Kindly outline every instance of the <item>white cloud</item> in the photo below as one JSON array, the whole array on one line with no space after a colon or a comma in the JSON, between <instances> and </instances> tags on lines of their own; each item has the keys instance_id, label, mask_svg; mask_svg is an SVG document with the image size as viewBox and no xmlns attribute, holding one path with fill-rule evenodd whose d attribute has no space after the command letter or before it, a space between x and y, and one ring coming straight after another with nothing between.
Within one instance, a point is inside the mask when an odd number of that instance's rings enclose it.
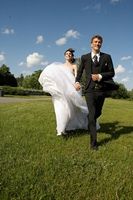
<instances>
[{"instance_id":1,"label":"white cloud","mask_svg":"<svg viewBox=\"0 0 133 200\"><path fill-rule=\"evenodd\" d=\"M45 66L49 64L49 62L48 61L44 61L40 63L42 64L40 65Z\"/></svg>"},{"instance_id":2,"label":"white cloud","mask_svg":"<svg viewBox=\"0 0 133 200\"><path fill-rule=\"evenodd\" d=\"M28 68L35 66L42 65L43 59L43 55L40 54L36 52L33 53L28 55L26 59L26 63L27 67L30 67Z\"/></svg>"},{"instance_id":3,"label":"white cloud","mask_svg":"<svg viewBox=\"0 0 133 200\"><path fill-rule=\"evenodd\" d=\"M38 35L40 36L37 36L36 43L37 44L43 43L44 39L42 35Z\"/></svg>"},{"instance_id":4,"label":"white cloud","mask_svg":"<svg viewBox=\"0 0 133 200\"><path fill-rule=\"evenodd\" d=\"M17 65L22 66L26 65L25 64L24 62L21 62Z\"/></svg>"},{"instance_id":5,"label":"white cloud","mask_svg":"<svg viewBox=\"0 0 133 200\"><path fill-rule=\"evenodd\" d=\"M124 56L120 59L123 60L128 60L132 59L132 56Z\"/></svg>"},{"instance_id":6,"label":"white cloud","mask_svg":"<svg viewBox=\"0 0 133 200\"><path fill-rule=\"evenodd\" d=\"M68 30L65 35L66 38L70 38L71 37L76 39L80 37L79 36L80 34L78 32L71 29L72 30Z\"/></svg>"},{"instance_id":7,"label":"white cloud","mask_svg":"<svg viewBox=\"0 0 133 200\"><path fill-rule=\"evenodd\" d=\"M5 61L5 57L3 53L0 53L0 62L1 62Z\"/></svg>"},{"instance_id":8,"label":"white cloud","mask_svg":"<svg viewBox=\"0 0 133 200\"><path fill-rule=\"evenodd\" d=\"M2 30L2 33L5 34L9 35L10 34L14 34L15 32L13 28L6 28Z\"/></svg>"},{"instance_id":9,"label":"white cloud","mask_svg":"<svg viewBox=\"0 0 133 200\"><path fill-rule=\"evenodd\" d=\"M118 65L116 69L115 70L116 75L117 73L121 73L125 72L125 69L122 65Z\"/></svg>"},{"instance_id":10,"label":"white cloud","mask_svg":"<svg viewBox=\"0 0 133 200\"><path fill-rule=\"evenodd\" d=\"M129 81L129 77L126 77L121 80L121 81L125 83Z\"/></svg>"},{"instance_id":11,"label":"white cloud","mask_svg":"<svg viewBox=\"0 0 133 200\"><path fill-rule=\"evenodd\" d=\"M71 38L78 39L80 35L79 32L72 29L68 30L64 35L66 36L59 38L59 39L55 41L56 45L60 46L66 44L69 38L70 39Z\"/></svg>"},{"instance_id":12,"label":"white cloud","mask_svg":"<svg viewBox=\"0 0 133 200\"><path fill-rule=\"evenodd\" d=\"M56 42L56 45L60 46L66 44L67 40L67 38L63 37L61 38L57 40L56 40L55 44Z\"/></svg>"},{"instance_id":13,"label":"white cloud","mask_svg":"<svg viewBox=\"0 0 133 200\"><path fill-rule=\"evenodd\" d=\"M88 6L87 4L83 9L84 11L91 10L97 12L101 11L102 4L98 2L98 3L94 1L91 1Z\"/></svg>"},{"instance_id":14,"label":"white cloud","mask_svg":"<svg viewBox=\"0 0 133 200\"><path fill-rule=\"evenodd\" d=\"M30 54L26 57L26 61L24 63L23 61L18 64L20 67L24 67L25 66L29 68L34 67L39 67L37 66L42 67L43 67L47 65L48 65L49 62L46 60L44 60L44 56L40 54L37 52L32 52L34 53Z\"/></svg>"}]
</instances>

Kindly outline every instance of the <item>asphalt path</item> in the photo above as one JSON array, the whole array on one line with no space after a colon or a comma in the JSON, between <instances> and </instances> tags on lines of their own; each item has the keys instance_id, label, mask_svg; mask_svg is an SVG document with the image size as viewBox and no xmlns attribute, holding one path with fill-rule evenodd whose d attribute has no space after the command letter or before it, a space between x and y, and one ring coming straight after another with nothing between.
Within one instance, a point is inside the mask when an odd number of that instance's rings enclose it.
<instances>
[{"instance_id":1,"label":"asphalt path","mask_svg":"<svg viewBox=\"0 0 133 200\"><path fill-rule=\"evenodd\" d=\"M46 100L46 97L40 97L32 98L28 98L14 97L0 97L0 103L10 103L23 102L31 101L36 100Z\"/></svg>"}]
</instances>

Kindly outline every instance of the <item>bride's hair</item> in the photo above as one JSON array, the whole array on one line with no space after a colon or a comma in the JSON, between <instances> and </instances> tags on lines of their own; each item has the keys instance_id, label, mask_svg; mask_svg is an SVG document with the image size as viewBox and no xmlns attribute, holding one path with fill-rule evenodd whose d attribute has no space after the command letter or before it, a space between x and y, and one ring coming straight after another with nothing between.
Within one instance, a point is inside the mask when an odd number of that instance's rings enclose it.
<instances>
[{"instance_id":1,"label":"bride's hair","mask_svg":"<svg viewBox=\"0 0 133 200\"><path fill-rule=\"evenodd\" d=\"M75 50L71 48L67 49L64 53L65 56L66 52L69 52L67 51L71 52L71 53L73 57L72 63L76 62L75 61L74 54Z\"/></svg>"},{"instance_id":2,"label":"bride's hair","mask_svg":"<svg viewBox=\"0 0 133 200\"><path fill-rule=\"evenodd\" d=\"M64 55L65 55L67 51L71 52L73 57L74 55L75 50L74 50L71 48L67 49L64 53Z\"/></svg>"}]
</instances>

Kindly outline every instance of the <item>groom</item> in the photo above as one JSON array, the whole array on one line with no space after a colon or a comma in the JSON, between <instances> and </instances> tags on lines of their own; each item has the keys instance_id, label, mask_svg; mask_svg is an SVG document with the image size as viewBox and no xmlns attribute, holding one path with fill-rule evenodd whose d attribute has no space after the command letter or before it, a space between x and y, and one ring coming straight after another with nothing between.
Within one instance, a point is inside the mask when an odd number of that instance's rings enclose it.
<instances>
[{"instance_id":1,"label":"groom","mask_svg":"<svg viewBox=\"0 0 133 200\"><path fill-rule=\"evenodd\" d=\"M104 102L105 98L105 92L112 88L113 90L114 83L112 78L115 74L112 60L110 55L100 52L101 47L103 42L103 38L99 35L96 35L91 38L91 49L92 49L90 53L81 56L81 64L79 68L75 83L75 86L76 90L80 90L81 87L80 82L81 76L82 78L83 71L85 71L86 82L85 83L85 96L89 112L88 119L90 134L90 148L94 150L98 150L97 140L96 123L97 118L101 115Z\"/></svg>"}]
</instances>

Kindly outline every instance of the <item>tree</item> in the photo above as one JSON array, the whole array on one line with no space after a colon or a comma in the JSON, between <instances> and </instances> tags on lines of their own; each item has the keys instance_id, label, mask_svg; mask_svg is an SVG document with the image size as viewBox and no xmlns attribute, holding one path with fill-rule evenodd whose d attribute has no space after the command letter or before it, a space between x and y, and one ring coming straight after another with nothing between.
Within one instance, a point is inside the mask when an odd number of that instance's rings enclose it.
<instances>
[{"instance_id":1,"label":"tree","mask_svg":"<svg viewBox=\"0 0 133 200\"><path fill-rule=\"evenodd\" d=\"M28 75L24 78L22 86L25 88L36 89L42 89L42 87L38 81L38 79L40 75L40 73L43 71L41 70L37 70L39 71L35 71L32 75Z\"/></svg>"},{"instance_id":2,"label":"tree","mask_svg":"<svg viewBox=\"0 0 133 200\"><path fill-rule=\"evenodd\" d=\"M5 74L10 74L9 66L8 68L4 63L0 68L0 73L4 75Z\"/></svg>"},{"instance_id":3,"label":"tree","mask_svg":"<svg viewBox=\"0 0 133 200\"><path fill-rule=\"evenodd\" d=\"M119 99L126 99L130 97L128 90L126 89L124 85L120 83L121 84L117 84L119 85L119 89L118 90L113 92L111 96L112 98Z\"/></svg>"},{"instance_id":4,"label":"tree","mask_svg":"<svg viewBox=\"0 0 133 200\"><path fill-rule=\"evenodd\" d=\"M133 88L130 92L129 90L129 95L131 100L133 100Z\"/></svg>"},{"instance_id":5,"label":"tree","mask_svg":"<svg viewBox=\"0 0 133 200\"><path fill-rule=\"evenodd\" d=\"M7 85L15 87L17 86L17 81L13 74L11 74L9 67L7 67L4 63L0 68L0 85Z\"/></svg>"},{"instance_id":6,"label":"tree","mask_svg":"<svg viewBox=\"0 0 133 200\"><path fill-rule=\"evenodd\" d=\"M23 74L21 74L20 77L18 77L16 78L18 86L21 87L22 87L24 78Z\"/></svg>"}]
</instances>

